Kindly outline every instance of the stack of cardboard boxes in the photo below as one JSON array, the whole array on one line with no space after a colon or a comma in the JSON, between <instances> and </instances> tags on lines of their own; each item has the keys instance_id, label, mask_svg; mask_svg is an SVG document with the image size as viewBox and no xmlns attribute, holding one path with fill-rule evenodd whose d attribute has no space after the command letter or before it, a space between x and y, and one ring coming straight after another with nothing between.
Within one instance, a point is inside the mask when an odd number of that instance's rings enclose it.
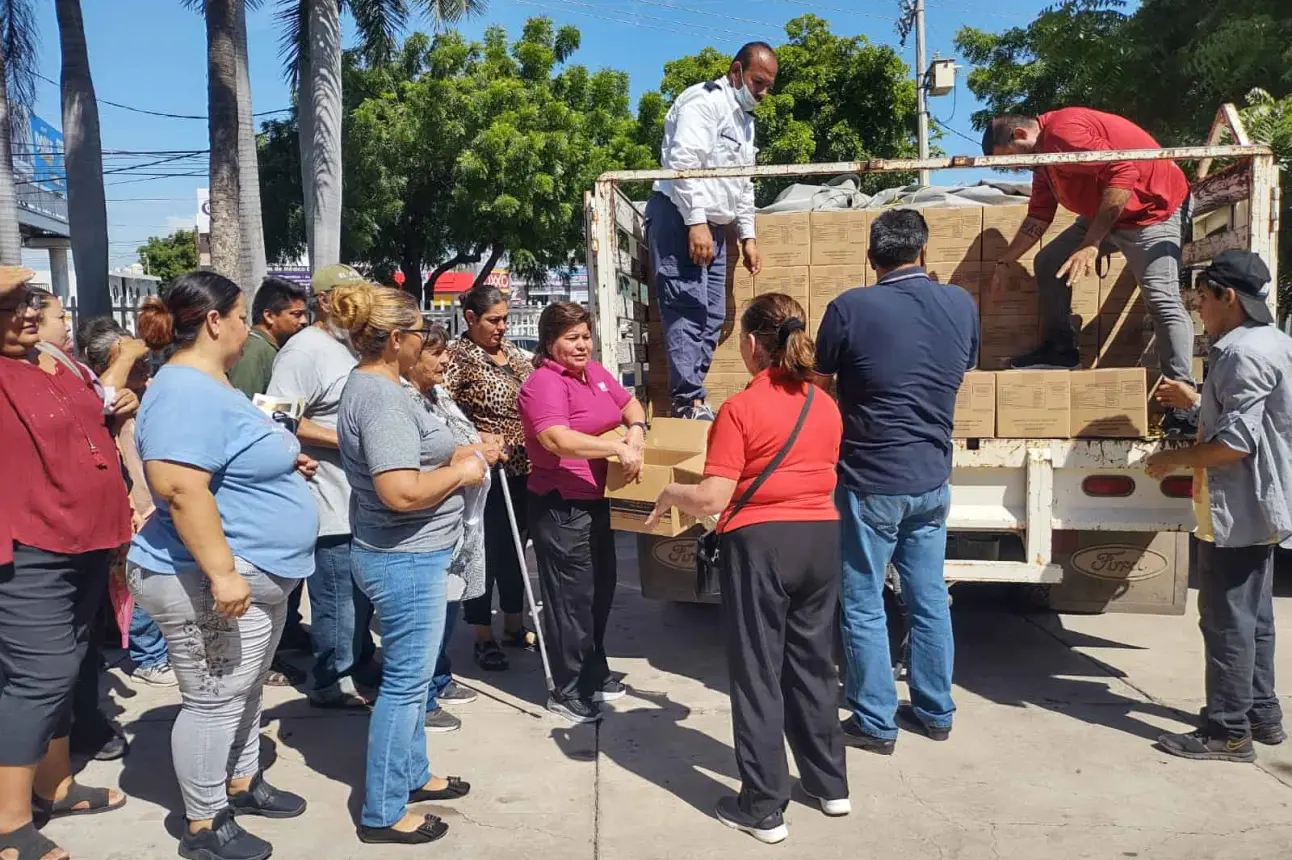
<instances>
[{"instance_id":1,"label":"stack of cardboard boxes","mask_svg":"<svg viewBox=\"0 0 1292 860\"><path fill-rule=\"evenodd\" d=\"M992 301L980 305L980 370L967 376L958 401L955 434L959 438L1138 437L1149 434L1148 393L1154 381L1144 300L1120 253L1101 261L1101 270L1072 284L1072 309L1083 370L1071 372L1005 371L1010 359L1041 344L1040 295L1034 273L1036 253L1075 222L1075 216L1061 209L1041 243L1009 267L1005 286ZM738 242L729 242L727 319L706 380L710 404L716 408L750 380L739 353L739 314L755 295L780 291L796 298L807 313L810 333L815 336L829 302L848 289L870 286L875 279L866 257L870 220L879 213L867 209L759 215L756 226L763 270L752 277L740 262ZM960 286L980 302L996 266L1027 214L1027 206L955 206L922 209L930 230L925 265L935 280ZM655 306L648 329L651 403L655 415L668 415L667 358Z\"/></svg>"}]
</instances>

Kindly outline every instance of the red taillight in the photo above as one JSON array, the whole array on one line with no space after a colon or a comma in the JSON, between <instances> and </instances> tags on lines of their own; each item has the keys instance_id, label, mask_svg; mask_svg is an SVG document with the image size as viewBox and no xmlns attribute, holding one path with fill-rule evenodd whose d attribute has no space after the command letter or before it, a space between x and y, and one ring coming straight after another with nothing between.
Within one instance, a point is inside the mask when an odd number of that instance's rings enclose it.
<instances>
[{"instance_id":1,"label":"red taillight","mask_svg":"<svg viewBox=\"0 0 1292 860\"><path fill-rule=\"evenodd\" d=\"M1173 498L1192 498L1193 477L1186 475L1173 475L1162 480L1160 484L1161 491L1165 496Z\"/></svg>"},{"instance_id":2,"label":"red taillight","mask_svg":"<svg viewBox=\"0 0 1292 860\"><path fill-rule=\"evenodd\" d=\"M1085 478L1082 483L1082 490L1086 495L1094 497L1129 497L1135 491L1135 482L1131 477L1119 475L1098 475Z\"/></svg>"}]
</instances>

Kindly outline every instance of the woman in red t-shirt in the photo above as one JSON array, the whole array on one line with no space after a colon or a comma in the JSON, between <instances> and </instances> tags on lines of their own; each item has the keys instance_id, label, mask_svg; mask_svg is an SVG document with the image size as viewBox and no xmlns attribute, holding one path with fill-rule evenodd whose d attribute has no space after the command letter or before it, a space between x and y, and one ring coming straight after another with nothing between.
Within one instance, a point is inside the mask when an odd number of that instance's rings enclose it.
<instances>
[{"instance_id":1,"label":"woman in red t-shirt","mask_svg":"<svg viewBox=\"0 0 1292 860\"><path fill-rule=\"evenodd\" d=\"M673 506L697 517L720 515L720 572L737 763L742 780L741 793L720 801L715 812L721 822L771 844L787 838L782 814L791 794L783 738L787 738L798 765L804 790L817 801L828 816L845 815L851 810L837 707L837 678L832 652L840 585L838 514L833 499L842 430L841 416L835 402L812 384L815 346L805 329L804 313L798 302L785 294L765 294L754 299L741 316L741 355L753 379L745 390L724 403L710 431L704 481L696 485L671 484L660 493L650 524ZM748 499L740 501L783 449L786 455Z\"/></svg>"},{"instance_id":2,"label":"woman in red t-shirt","mask_svg":"<svg viewBox=\"0 0 1292 860\"><path fill-rule=\"evenodd\" d=\"M92 622L106 589L111 554L130 539L130 516L125 486L114 444L103 419L103 401L89 382L35 347L39 340L38 313L29 303L27 283L33 272L15 267L0 267L0 450L4 451L3 479L0 483L0 520L9 526L0 560L0 662L0 840L0 855L37 858L67 856L32 825L32 805L49 817L110 811L126 803L122 793L75 783L70 766L71 691L88 644Z\"/></svg>"}]
</instances>

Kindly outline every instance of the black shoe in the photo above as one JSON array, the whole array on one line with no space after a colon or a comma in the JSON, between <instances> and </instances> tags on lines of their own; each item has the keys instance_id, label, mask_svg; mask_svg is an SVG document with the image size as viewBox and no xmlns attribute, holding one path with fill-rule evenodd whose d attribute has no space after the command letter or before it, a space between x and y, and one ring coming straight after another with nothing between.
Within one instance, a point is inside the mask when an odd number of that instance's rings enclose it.
<instances>
[{"instance_id":1,"label":"black shoe","mask_svg":"<svg viewBox=\"0 0 1292 860\"><path fill-rule=\"evenodd\" d=\"M1252 740L1263 745L1276 746L1286 741L1288 736L1284 729L1281 721L1262 721L1250 718L1249 713ZM1205 706L1198 712L1198 724L1200 728L1204 728L1208 725L1207 710Z\"/></svg>"},{"instance_id":2,"label":"black shoe","mask_svg":"<svg viewBox=\"0 0 1292 860\"><path fill-rule=\"evenodd\" d=\"M456 680L451 680L437 696L437 701L447 704L462 705L476 701L478 695L475 691L460 684Z\"/></svg>"},{"instance_id":3,"label":"black shoe","mask_svg":"<svg viewBox=\"0 0 1292 860\"><path fill-rule=\"evenodd\" d=\"M1168 439L1175 440L1196 441L1198 432L1198 422L1186 414L1177 410L1167 415L1163 421L1162 428L1163 435Z\"/></svg>"},{"instance_id":4,"label":"black shoe","mask_svg":"<svg viewBox=\"0 0 1292 860\"><path fill-rule=\"evenodd\" d=\"M577 724L582 724L598 722L602 716L599 706L591 700L568 697L559 697L554 695L549 697L546 707L548 711L563 717Z\"/></svg>"},{"instance_id":5,"label":"black shoe","mask_svg":"<svg viewBox=\"0 0 1292 860\"><path fill-rule=\"evenodd\" d=\"M1256 759L1251 736L1228 738L1215 735L1204 728L1188 734L1165 733L1157 739L1157 745L1162 751L1175 756L1197 760L1215 760L1250 763Z\"/></svg>"},{"instance_id":6,"label":"black shoe","mask_svg":"<svg viewBox=\"0 0 1292 860\"><path fill-rule=\"evenodd\" d=\"M439 817L427 814L418 828L410 832L399 831L392 827L369 827L361 825L358 829L358 837L361 842L372 844L400 844L413 845L433 842L443 837L449 828Z\"/></svg>"},{"instance_id":7,"label":"black shoe","mask_svg":"<svg viewBox=\"0 0 1292 860\"><path fill-rule=\"evenodd\" d=\"M460 799L468 795L471 789L470 783L466 782L455 776L446 777L447 786L443 789L437 790L431 790L420 788L410 792L409 799L410 804L434 801L448 801Z\"/></svg>"},{"instance_id":8,"label":"black shoe","mask_svg":"<svg viewBox=\"0 0 1292 860\"><path fill-rule=\"evenodd\" d=\"M1011 366L1015 369L1032 369L1069 370L1076 369L1080 363L1079 352L1074 348L1063 348L1046 344L1037 349L1013 359Z\"/></svg>"},{"instance_id":9,"label":"black shoe","mask_svg":"<svg viewBox=\"0 0 1292 860\"><path fill-rule=\"evenodd\" d=\"M266 860L271 856L273 848L269 842L247 832L236 822L231 809L226 808L217 814L210 829L191 834L186 825L178 850L179 856L191 860Z\"/></svg>"},{"instance_id":10,"label":"black shoe","mask_svg":"<svg viewBox=\"0 0 1292 860\"><path fill-rule=\"evenodd\" d=\"M841 722L841 728L845 745L880 755L892 755L895 748L896 739L885 739L874 736L864 731L857 721L855 715Z\"/></svg>"},{"instance_id":11,"label":"black shoe","mask_svg":"<svg viewBox=\"0 0 1292 860\"><path fill-rule=\"evenodd\" d=\"M235 815L252 815L274 819L287 819L297 817L305 812L307 804L305 799L293 793L277 789L265 781L261 772L253 778L249 790L228 796L229 807Z\"/></svg>"},{"instance_id":12,"label":"black shoe","mask_svg":"<svg viewBox=\"0 0 1292 860\"><path fill-rule=\"evenodd\" d=\"M120 729L105 718L86 727L74 725L69 738L69 748L71 753L79 757L90 758L97 761L115 761L123 758L129 753L129 743Z\"/></svg>"},{"instance_id":13,"label":"black shoe","mask_svg":"<svg viewBox=\"0 0 1292 860\"><path fill-rule=\"evenodd\" d=\"M929 738L936 741L948 741L951 731L951 727L935 727L926 725L918 716L910 703L901 703L896 713L896 721L901 727L913 732L924 735Z\"/></svg>"},{"instance_id":14,"label":"black shoe","mask_svg":"<svg viewBox=\"0 0 1292 860\"><path fill-rule=\"evenodd\" d=\"M442 707L438 707L434 710L427 712L424 719L424 726L427 733L446 733L455 731L461 728L462 723L460 719L447 711Z\"/></svg>"},{"instance_id":15,"label":"black shoe","mask_svg":"<svg viewBox=\"0 0 1292 860\"><path fill-rule=\"evenodd\" d=\"M600 703L615 701L624 697L627 692L627 688L619 681L613 678L607 678L601 688L592 695L592 701Z\"/></svg>"},{"instance_id":16,"label":"black shoe","mask_svg":"<svg viewBox=\"0 0 1292 860\"><path fill-rule=\"evenodd\" d=\"M721 799L715 807L715 814L718 820L727 826L745 833L766 844L774 844L784 841L788 835L782 813L778 811L756 821L741 810L736 797L729 796Z\"/></svg>"}]
</instances>

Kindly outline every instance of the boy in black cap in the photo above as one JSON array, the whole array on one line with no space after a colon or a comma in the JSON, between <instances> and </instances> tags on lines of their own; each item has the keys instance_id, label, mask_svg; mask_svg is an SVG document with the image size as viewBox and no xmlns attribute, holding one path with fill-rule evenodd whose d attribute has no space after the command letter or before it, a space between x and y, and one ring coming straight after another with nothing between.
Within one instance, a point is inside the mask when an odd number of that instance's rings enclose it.
<instances>
[{"instance_id":1,"label":"boy in black cap","mask_svg":"<svg viewBox=\"0 0 1292 860\"><path fill-rule=\"evenodd\" d=\"M1185 758L1251 762L1255 759L1253 741L1273 745L1286 739L1274 681L1274 636L1272 595L1273 552L1278 544L1292 546L1292 340L1277 329L1267 302L1270 273L1257 254L1229 250L1217 256L1205 272L1199 313L1213 342L1206 380L1200 393L1183 382L1167 380L1157 390L1157 400L1168 407L1194 410L1200 424L1197 444L1186 448L1161 451L1147 459L1148 476L1158 479L1182 468L1193 468L1199 587L1198 604L1206 658L1206 701L1199 730L1188 734L1163 734L1157 741L1163 751Z\"/></svg>"}]
</instances>

